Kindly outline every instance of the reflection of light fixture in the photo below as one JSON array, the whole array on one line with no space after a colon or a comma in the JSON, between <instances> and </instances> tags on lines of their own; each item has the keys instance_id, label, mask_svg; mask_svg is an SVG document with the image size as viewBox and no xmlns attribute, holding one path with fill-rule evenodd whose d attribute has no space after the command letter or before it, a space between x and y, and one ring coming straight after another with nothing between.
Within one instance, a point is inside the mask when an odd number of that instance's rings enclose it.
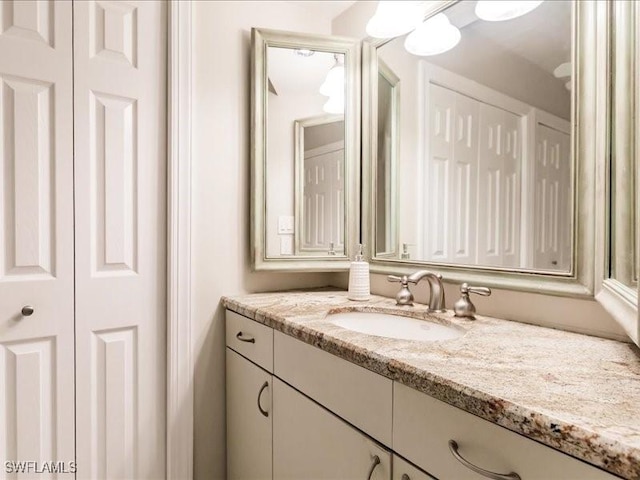
<instances>
[{"instance_id":1,"label":"reflection of light fixture","mask_svg":"<svg viewBox=\"0 0 640 480\"><path fill-rule=\"evenodd\" d=\"M327 102L323 105L323 109L326 113L335 114L343 114L345 106L344 98L344 94L339 94L329 97Z\"/></svg>"},{"instance_id":2,"label":"reflection of light fixture","mask_svg":"<svg viewBox=\"0 0 640 480\"><path fill-rule=\"evenodd\" d=\"M572 66L571 62L566 62L561 64L555 69L553 73L556 78L559 78L568 77L572 75Z\"/></svg>"},{"instance_id":3,"label":"reflection of light fixture","mask_svg":"<svg viewBox=\"0 0 640 480\"><path fill-rule=\"evenodd\" d=\"M566 62L561 64L555 69L553 73L555 77L559 79L568 77L572 77L572 66L571 62ZM568 79L570 80L565 83L565 88L570 91L572 86L571 85L571 78Z\"/></svg>"},{"instance_id":4,"label":"reflection of light fixture","mask_svg":"<svg viewBox=\"0 0 640 480\"><path fill-rule=\"evenodd\" d=\"M405 34L416 28L421 22L423 18L423 12L420 6L422 2L414 1L379 1L375 14L368 22L366 27L366 31L369 36L376 38L391 38Z\"/></svg>"},{"instance_id":5,"label":"reflection of light fixture","mask_svg":"<svg viewBox=\"0 0 640 480\"><path fill-rule=\"evenodd\" d=\"M314 55L315 51L308 49L301 48L299 49L294 50L295 54L302 57L309 57L313 55Z\"/></svg>"},{"instance_id":6,"label":"reflection of light fixture","mask_svg":"<svg viewBox=\"0 0 640 480\"><path fill-rule=\"evenodd\" d=\"M476 5L475 12L480 19L488 21L502 21L509 20L527 14L539 6L544 0L479 0Z\"/></svg>"},{"instance_id":7,"label":"reflection of light fixture","mask_svg":"<svg viewBox=\"0 0 640 480\"><path fill-rule=\"evenodd\" d=\"M335 64L329 71L324 81L320 87L319 91L322 95L330 97L340 94L344 95L344 87L345 75L344 66L338 55L335 55Z\"/></svg>"},{"instance_id":8,"label":"reflection of light fixture","mask_svg":"<svg viewBox=\"0 0 640 480\"><path fill-rule=\"evenodd\" d=\"M438 55L451 49L459 43L461 36L459 29L451 24L445 13L440 13L426 20L405 39L405 47L408 52L416 55L425 56Z\"/></svg>"}]
</instances>

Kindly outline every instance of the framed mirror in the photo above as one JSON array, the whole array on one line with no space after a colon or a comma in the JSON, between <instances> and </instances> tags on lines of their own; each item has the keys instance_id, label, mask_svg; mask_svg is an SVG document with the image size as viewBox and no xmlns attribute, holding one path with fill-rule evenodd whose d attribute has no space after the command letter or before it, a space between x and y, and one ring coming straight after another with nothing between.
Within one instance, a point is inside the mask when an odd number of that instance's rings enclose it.
<instances>
[{"instance_id":1,"label":"framed mirror","mask_svg":"<svg viewBox=\"0 0 640 480\"><path fill-rule=\"evenodd\" d=\"M259 270L334 271L347 269L359 238L360 102L360 41L341 37L312 35L253 28L252 33L252 215L252 253L254 269Z\"/></svg>"},{"instance_id":2,"label":"framed mirror","mask_svg":"<svg viewBox=\"0 0 640 480\"><path fill-rule=\"evenodd\" d=\"M611 20L611 66L612 74L611 91L610 139L608 161L599 166L598 211L598 277L601 282L598 287L596 298L624 329L636 345L640 345L640 323L638 311L638 286L640 227L639 209L640 197L638 191L640 155L640 123L637 119L640 112L640 74L637 69L640 64L640 6L635 2L614 2L606 4Z\"/></svg>"},{"instance_id":3,"label":"framed mirror","mask_svg":"<svg viewBox=\"0 0 640 480\"><path fill-rule=\"evenodd\" d=\"M595 2L555 1L536 2L538 7L506 20L503 12L483 11L489 1L431 2L422 7L424 22L409 34L389 39L370 39L364 44L363 79L363 228L372 249L372 269L383 274L426 267L452 281L466 281L502 288L576 296L593 296L594 283L594 210L595 164L606 154L606 99L598 93L607 80L606 56L599 52L607 42L607 30ZM386 119L389 71L402 87L394 120ZM396 249L388 249L388 238L398 239ZM386 205L395 203L392 222ZM392 156L388 145L396 145Z\"/></svg>"}]
</instances>

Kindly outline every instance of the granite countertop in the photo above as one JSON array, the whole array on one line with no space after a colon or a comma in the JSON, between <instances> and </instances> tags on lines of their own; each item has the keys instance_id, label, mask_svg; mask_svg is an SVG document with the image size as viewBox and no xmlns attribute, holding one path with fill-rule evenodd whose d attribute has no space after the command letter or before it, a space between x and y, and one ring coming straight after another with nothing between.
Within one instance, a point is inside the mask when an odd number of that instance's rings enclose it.
<instances>
[{"instance_id":1,"label":"granite countertop","mask_svg":"<svg viewBox=\"0 0 640 480\"><path fill-rule=\"evenodd\" d=\"M452 312L427 315L425 306L397 307L393 299L373 295L369 302L349 302L344 291L322 290L255 294L222 298L225 307L298 339L481 417L623 477L640 479L640 351L635 345L515 322L480 316L474 321L455 318ZM350 310L387 311L458 326L468 331L460 338L434 342L424 342L383 338L350 331L325 320L326 314Z\"/></svg>"}]
</instances>

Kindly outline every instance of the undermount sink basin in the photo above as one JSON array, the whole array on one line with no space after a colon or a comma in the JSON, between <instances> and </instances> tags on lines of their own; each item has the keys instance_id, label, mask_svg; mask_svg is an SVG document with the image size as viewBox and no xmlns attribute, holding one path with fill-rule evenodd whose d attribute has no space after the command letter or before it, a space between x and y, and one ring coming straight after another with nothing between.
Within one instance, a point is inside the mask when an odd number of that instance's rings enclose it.
<instances>
[{"instance_id":1,"label":"undermount sink basin","mask_svg":"<svg viewBox=\"0 0 640 480\"><path fill-rule=\"evenodd\" d=\"M425 341L435 341L455 339L464 335L465 331L456 327L443 325L438 323L385 313L371 312L345 312L328 314L327 319L334 324L346 329L375 336L398 339Z\"/></svg>"}]
</instances>

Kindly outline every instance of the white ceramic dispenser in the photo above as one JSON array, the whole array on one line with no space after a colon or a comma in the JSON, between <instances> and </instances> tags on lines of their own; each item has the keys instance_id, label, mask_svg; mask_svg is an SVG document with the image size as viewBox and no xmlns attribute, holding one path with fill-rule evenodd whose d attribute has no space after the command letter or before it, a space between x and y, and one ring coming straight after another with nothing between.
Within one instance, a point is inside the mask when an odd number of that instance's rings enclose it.
<instances>
[{"instance_id":1,"label":"white ceramic dispenser","mask_svg":"<svg viewBox=\"0 0 640 480\"><path fill-rule=\"evenodd\" d=\"M370 299L370 285L369 266L368 262L364 261L363 249L363 245L359 243L358 252L353 262L351 262L349 274L348 299L356 301L366 301Z\"/></svg>"}]
</instances>

